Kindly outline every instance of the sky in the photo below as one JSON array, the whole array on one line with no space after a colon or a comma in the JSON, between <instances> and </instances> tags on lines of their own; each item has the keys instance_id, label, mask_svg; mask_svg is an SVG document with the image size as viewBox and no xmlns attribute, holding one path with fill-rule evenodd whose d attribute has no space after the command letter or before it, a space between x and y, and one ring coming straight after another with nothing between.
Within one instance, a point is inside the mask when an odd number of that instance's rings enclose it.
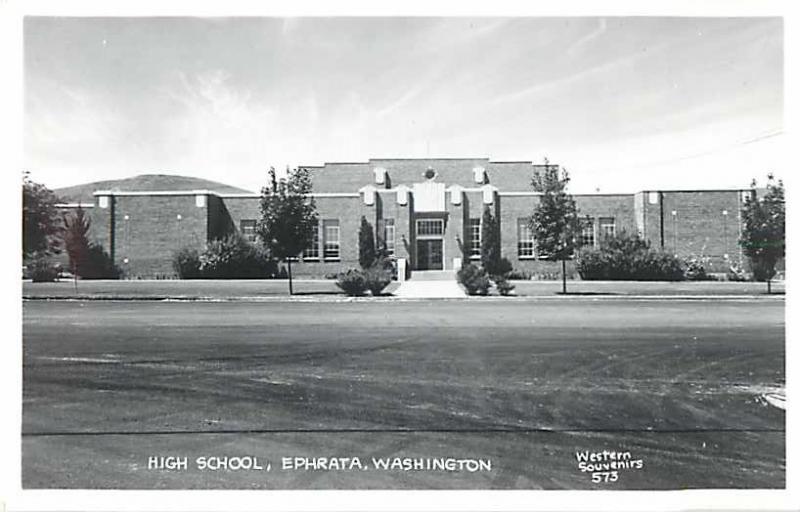
<instances>
[{"instance_id":1,"label":"sky","mask_svg":"<svg viewBox=\"0 0 800 512\"><path fill-rule=\"evenodd\" d=\"M469 157L558 163L570 171L572 192L633 192L641 190L745 187L770 172L782 177L789 164L783 161L783 24L780 18L84 18L27 17L24 24L24 164L34 179L52 188L140 174L166 173L201 177L256 191L264 184L267 168L384 158Z\"/></svg>"}]
</instances>

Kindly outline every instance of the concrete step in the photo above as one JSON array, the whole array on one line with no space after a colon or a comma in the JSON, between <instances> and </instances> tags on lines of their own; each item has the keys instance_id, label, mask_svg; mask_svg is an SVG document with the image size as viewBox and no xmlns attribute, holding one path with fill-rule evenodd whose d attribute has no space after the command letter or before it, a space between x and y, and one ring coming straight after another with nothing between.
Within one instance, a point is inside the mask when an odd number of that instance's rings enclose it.
<instances>
[{"instance_id":1,"label":"concrete step","mask_svg":"<svg viewBox=\"0 0 800 512\"><path fill-rule=\"evenodd\" d=\"M413 270L410 279L414 281L456 281L456 272L452 270Z\"/></svg>"},{"instance_id":2,"label":"concrete step","mask_svg":"<svg viewBox=\"0 0 800 512\"><path fill-rule=\"evenodd\" d=\"M464 291L455 280L410 280L401 283L399 287L394 293L395 297L410 298L454 298L467 297Z\"/></svg>"}]
</instances>

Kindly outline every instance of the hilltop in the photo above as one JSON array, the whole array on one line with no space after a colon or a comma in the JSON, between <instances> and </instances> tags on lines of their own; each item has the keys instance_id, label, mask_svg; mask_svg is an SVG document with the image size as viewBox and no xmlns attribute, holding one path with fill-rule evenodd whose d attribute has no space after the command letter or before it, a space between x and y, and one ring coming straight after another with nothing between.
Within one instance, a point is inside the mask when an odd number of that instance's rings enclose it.
<instances>
[{"instance_id":1,"label":"hilltop","mask_svg":"<svg viewBox=\"0 0 800 512\"><path fill-rule=\"evenodd\" d=\"M209 190L224 193L246 193L250 191L213 181L197 178L177 175L159 174L144 174L128 178L99 181L55 189L54 191L64 202L93 202L93 192L100 190L137 191L174 191L197 190Z\"/></svg>"}]
</instances>

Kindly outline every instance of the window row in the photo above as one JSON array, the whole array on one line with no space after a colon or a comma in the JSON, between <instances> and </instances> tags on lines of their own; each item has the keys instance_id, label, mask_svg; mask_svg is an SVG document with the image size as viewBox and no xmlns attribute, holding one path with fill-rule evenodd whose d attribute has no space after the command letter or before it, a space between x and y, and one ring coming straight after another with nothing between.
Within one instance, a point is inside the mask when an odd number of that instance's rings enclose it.
<instances>
[{"instance_id":1,"label":"window row","mask_svg":"<svg viewBox=\"0 0 800 512\"><path fill-rule=\"evenodd\" d=\"M303 260L319 261L321 253L324 261L338 261L340 257L340 228L338 219L324 219L315 229L311 245L302 253ZM596 224L593 217L583 218L583 225L580 236L582 245L586 247L596 247L598 239L616 236L615 217L600 217ZM536 246L534 237L527 218L518 218L517 223L517 256L522 259L536 258ZM394 255L396 234L394 218L379 219L377 233L378 243L383 245L389 255ZM479 259L481 252L481 218L470 218L467 226L468 246L470 259ZM443 236L443 223L439 221L419 220L417 226L417 234L424 236ZM240 231L248 241L255 242L257 237L255 220L243 219L240 223Z\"/></svg>"},{"instance_id":2,"label":"window row","mask_svg":"<svg viewBox=\"0 0 800 512\"><path fill-rule=\"evenodd\" d=\"M338 219L325 219L318 223L313 233L312 243L302 254L303 260L320 260L320 252L322 255L322 259L326 261L338 261L340 258L340 228Z\"/></svg>"},{"instance_id":3,"label":"window row","mask_svg":"<svg viewBox=\"0 0 800 512\"><path fill-rule=\"evenodd\" d=\"M600 217L598 223L595 223L595 219L591 217L583 218L583 225L581 233L581 245L589 247L596 247L599 240L610 237L616 236L615 218L611 217Z\"/></svg>"},{"instance_id":4,"label":"window row","mask_svg":"<svg viewBox=\"0 0 800 512\"><path fill-rule=\"evenodd\" d=\"M338 219L323 219L321 223L319 222L314 230L311 244L302 254L303 260L319 261L321 253L323 261L338 261L340 257L340 228ZM395 228L394 219L388 218L379 220L379 228L378 232L379 240L384 246L389 255L393 255L395 251ZM240 222L240 232L245 239L251 242L257 242L256 220L243 218Z\"/></svg>"},{"instance_id":5,"label":"window row","mask_svg":"<svg viewBox=\"0 0 800 512\"><path fill-rule=\"evenodd\" d=\"M530 259L536 257L536 246L533 232L530 227L528 218L518 218L517 223L517 256L521 259ZM467 228L469 254L471 259L479 259L481 252L481 218L470 218ZM581 234L581 242L583 246L592 247L597 247L596 225L592 217L584 219ZM599 233L599 239L616 236L615 218L611 217L600 217L597 226Z\"/></svg>"}]
</instances>

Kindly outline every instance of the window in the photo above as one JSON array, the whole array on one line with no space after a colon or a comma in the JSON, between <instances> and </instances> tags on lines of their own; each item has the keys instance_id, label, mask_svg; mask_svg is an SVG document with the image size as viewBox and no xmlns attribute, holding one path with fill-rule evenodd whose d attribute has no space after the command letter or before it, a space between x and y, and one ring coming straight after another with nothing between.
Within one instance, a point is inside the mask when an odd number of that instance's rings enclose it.
<instances>
[{"instance_id":1,"label":"window","mask_svg":"<svg viewBox=\"0 0 800 512\"><path fill-rule=\"evenodd\" d=\"M443 235L444 227L442 219L421 219L417 221L417 236L439 236Z\"/></svg>"},{"instance_id":2,"label":"window","mask_svg":"<svg viewBox=\"0 0 800 512\"><path fill-rule=\"evenodd\" d=\"M586 247L595 247L595 227L593 218L590 217L582 219L581 244Z\"/></svg>"},{"instance_id":3,"label":"window","mask_svg":"<svg viewBox=\"0 0 800 512\"><path fill-rule=\"evenodd\" d=\"M602 218L602 216L599 220L599 228L601 237L605 238L616 237L615 220L613 217Z\"/></svg>"},{"instance_id":4,"label":"window","mask_svg":"<svg viewBox=\"0 0 800 512\"><path fill-rule=\"evenodd\" d=\"M468 227L469 231L469 252L470 258L480 258L481 254L481 218L470 218Z\"/></svg>"},{"instance_id":5,"label":"window","mask_svg":"<svg viewBox=\"0 0 800 512\"><path fill-rule=\"evenodd\" d=\"M323 220L324 238L324 260L339 260L340 256L340 232L338 219L333 220Z\"/></svg>"},{"instance_id":6,"label":"window","mask_svg":"<svg viewBox=\"0 0 800 512\"><path fill-rule=\"evenodd\" d=\"M387 218L382 220L383 226L383 241L388 255L395 255L395 226L393 218Z\"/></svg>"},{"instance_id":7,"label":"window","mask_svg":"<svg viewBox=\"0 0 800 512\"><path fill-rule=\"evenodd\" d=\"M240 231L242 235L247 241L252 242L256 242L257 238L256 227L256 220L248 219L241 219L240 222Z\"/></svg>"},{"instance_id":8,"label":"window","mask_svg":"<svg viewBox=\"0 0 800 512\"><path fill-rule=\"evenodd\" d=\"M320 239L319 234L319 225L317 221L314 228L312 241L309 247L303 251L303 260L318 260L320 255L319 246Z\"/></svg>"},{"instance_id":9,"label":"window","mask_svg":"<svg viewBox=\"0 0 800 512\"><path fill-rule=\"evenodd\" d=\"M518 258L535 258L535 242L533 232L530 228L529 223L529 219L525 218L519 218L517 225L518 249Z\"/></svg>"}]
</instances>

